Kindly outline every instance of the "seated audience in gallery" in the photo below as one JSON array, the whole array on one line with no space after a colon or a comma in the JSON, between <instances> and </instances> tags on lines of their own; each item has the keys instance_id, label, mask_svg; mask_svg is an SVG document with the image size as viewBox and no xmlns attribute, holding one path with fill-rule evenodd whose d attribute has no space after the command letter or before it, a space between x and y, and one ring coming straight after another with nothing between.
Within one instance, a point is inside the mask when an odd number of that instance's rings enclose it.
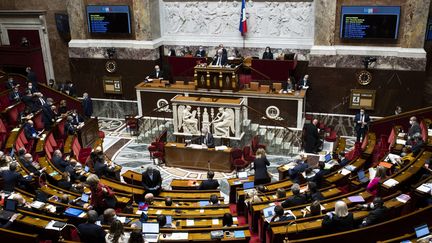
<instances>
[{"instance_id":1,"label":"seated audience in gallery","mask_svg":"<svg viewBox=\"0 0 432 243\"><path fill-rule=\"evenodd\" d=\"M367 217L363 219L362 223L361 223L360 227L364 227L383 222L387 219L388 215L388 209L384 204L383 200L379 197L375 197L373 201L373 202L370 203L357 206L357 208L370 211Z\"/></svg>"},{"instance_id":2,"label":"seated audience in gallery","mask_svg":"<svg viewBox=\"0 0 432 243\"><path fill-rule=\"evenodd\" d=\"M65 93L70 96L72 97L76 97L77 95L75 86L73 82L69 80L67 80L65 85L63 89L64 93Z\"/></svg>"},{"instance_id":3,"label":"seated audience in gallery","mask_svg":"<svg viewBox=\"0 0 432 243\"><path fill-rule=\"evenodd\" d=\"M348 209L347 204L343 201L337 201L335 205L335 211L333 212L328 212L324 217L322 223L322 228L328 232L339 232L354 229L355 227L355 222L353 217L353 213L349 212Z\"/></svg>"},{"instance_id":4,"label":"seated audience in gallery","mask_svg":"<svg viewBox=\"0 0 432 243\"><path fill-rule=\"evenodd\" d=\"M37 89L32 82L28 82L25 91L31 92L33 94L39 91Z\"/></svg>"},{"instance_id":5,"label":"seated audience in gallery","mask_svg":"<svg viewBox=\"0 0 432 243\"><path fill-rule=\"evenodd\" d=\"M160 192L162 188L162 180L161 176L160 171L156 169L152 166L148 166L144 172L142 174L142 186L144 187L145 193L145 194L150 193L154 194L155 196L159 195Z\"/></svg>"},{"instance_id":6,"label":"seated audience in gallery","mask_svg":"<svg viewBox=\"0 0 432 243\"><path fill-rule=\"evenodd\" d=\"M206 51L203 46L199 46L199 47L195 54L195 57L205 57L207 56Z\"/></svg>"},{"instance_id":7,"label":"seated audience in gallery","mask_svg":"<svg viewBox=\"0 0 432 243\"><path fill-rule=\"evenodd\" d=\"M198 189L201 190L214 190L218 188L219 187L219 183L218 181L214 179L214 172L212 171L208 171L207 176L207 180L203 180L200 185Z\"/></svg>"},{"instance_id":8,"label":"seated audience in gallery","mask_svg":"<svg viewBox=\"0 0 432 243\"><path fill-rule=\"evenodd\" d=\"M59 114L61 115L65 115L68 111L67 104L66 100L61 100L59 104L58 111Z\"/></svg>"},{"instance_id":9,"label":"seated audience in gallery","mask_svg":"<svg viewBox=\"0 0 432 243\"><path fill-rule=\"evenodd\" d=\"M27 109L30 109L31 112L35 111L35 98L33 94L29 91L25 91L25 92L21 99Z\"/></svg>"},{"instance_id":10,"label":"seated audience in gallery","mask_svg":"<svg viewBox=\"0 0 432 243\"><path fill-rule=\"evenodd\" d=\"M273 60L274 58L273 59L273 54L270 47L268 46L267 46L264 53L263 54L262 59L264 59Z\"/></svg>"},{"instance_id":11,"label":"seated audience in gallery","mask_svg":"<svg viewBox=\"0 0 432 243\"><path fill-rule=\"evenodd\" d=\"M394 115L398 115L402 113L402 109L401 106L396 106L394 113Z\"/></svg>"},{"instance_id":12,"label":"seated audience in gallery","mask_svg":"<svg viewBox=\"0 0 432 243\"><path fill-rule=\"evenodd\" d=\"M192 52L188 46L185 46L182 50L181 52L182 56L187 57L192 57Z\"/></svg>"},{"instance_id":13,"label":"seated audience in gallery","mask_svg":"<svg viewBox=\"0 0 432 243\"><path fill-rule=\"evenodd\" d=\"M16 85L14 81L13 77L9 77L8 80L5 85L6 89L11 90L9 89L13 89Z\"/></svg>"},{"instance_id":14,"label":"seated audience in gallery","mask_svg":"<svg viewBox=\"0 0 432 243\"><path fill-rule=\"evenodd\" d=\"M300 188L299 184L295 183L291 186L291 190L293 195L289 197L283 202L282 202L281 206L285 208L290 207L292 207L304 204L307 202L306 196L300 192Z\"/></svg>"}]
</instances>

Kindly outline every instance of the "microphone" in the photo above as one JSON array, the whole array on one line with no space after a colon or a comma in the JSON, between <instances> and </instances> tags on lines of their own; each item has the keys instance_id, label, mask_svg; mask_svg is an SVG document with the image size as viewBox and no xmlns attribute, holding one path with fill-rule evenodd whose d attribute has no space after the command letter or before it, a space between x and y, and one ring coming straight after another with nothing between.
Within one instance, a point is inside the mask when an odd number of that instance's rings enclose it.
<instances>
[{"instance_id":1,"label":"microphone","mask_svg":"<svg viewBox=\"0 0 432 243\"><path fill-rule=\"evenodd\" d=\"M298 226L296 222L296 217L294 217L294 221L292 221L288 224L286 225L286 229L284 238L283 243L289 243L288 232L289 226L293 225L294 223L296 226L296 235L298 232Z\"/></svg>"}]
</instances>

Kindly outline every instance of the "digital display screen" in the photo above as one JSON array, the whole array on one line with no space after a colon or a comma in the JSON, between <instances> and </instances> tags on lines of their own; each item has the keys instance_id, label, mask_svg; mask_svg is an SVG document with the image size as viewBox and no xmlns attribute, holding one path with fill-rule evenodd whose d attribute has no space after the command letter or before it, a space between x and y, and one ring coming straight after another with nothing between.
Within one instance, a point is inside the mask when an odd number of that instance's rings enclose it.
<instances>
[{"instance_id":1,"label":"digital display screen","mask_svg":"<svg viewBox=\"0 0 432 243\"><path fill-rule=\"evenodd\" d=\"M131 32L130 14L128 6L87 6L88 27L90 33L107 34L130 34Z\"/></svg>"},{"instance_id":2,"label":"digital display screen","mask_svg":"<svg viewBox=\"0 0 432 243\"><path fill-rule=\"evenodd\" d=\"M340 38L347 39L398 39L398 30L400 18L400 6L342 6L341 13L341 23Z\"/></svg>"},{"instance_id":3,"label":"digital display screen","mask_svg":"<svg viewBox=\"0 0 432 243\"><path fill-rule=\"evenodd\" d=\"M429 19L426 31L427 35L426 34L426 39L427 41L431 41L432 39L432 17L430 18Z\"/></svg>"}]
</instances>

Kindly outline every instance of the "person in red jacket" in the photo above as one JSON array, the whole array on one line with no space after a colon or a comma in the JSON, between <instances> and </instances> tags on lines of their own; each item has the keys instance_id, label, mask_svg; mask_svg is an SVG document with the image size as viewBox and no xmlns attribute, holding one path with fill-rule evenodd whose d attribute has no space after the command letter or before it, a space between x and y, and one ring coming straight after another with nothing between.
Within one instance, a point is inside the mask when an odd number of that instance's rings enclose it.
<instances>
[{"instance_id":1,"label":"person in red jacket","mask_svg":"<svg viewBox=\"0 0 432 243\"><path fill-rule=\"evenodd\" d=\"M97 175L93 174L92 174L87 177L87 178L86 182L89 186L91 190L91 205L93 209L95 209L100 215L105 209L110 208L114 208L116 203L115 194L109 187L101 183Z\"/></svg>"}]
</instances>

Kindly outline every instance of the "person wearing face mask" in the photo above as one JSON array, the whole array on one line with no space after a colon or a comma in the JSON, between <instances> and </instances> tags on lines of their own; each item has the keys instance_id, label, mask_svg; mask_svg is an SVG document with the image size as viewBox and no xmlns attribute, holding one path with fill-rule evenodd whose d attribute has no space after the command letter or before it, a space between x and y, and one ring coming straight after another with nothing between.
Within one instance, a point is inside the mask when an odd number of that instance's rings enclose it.
<instances>
[{"instance_id":1,"label":"person wearing face mask","mask_svg":"<svg viewBox=\"0 0 432 243\"><path fill-rule=\"evenodd\" d=\"M206 57L206 52L203 47L204 46L199 46L199 49L196 51L195 56L196 57Z\"/></svg>"},{"instance_id":2,"label":"person wearing face mask","mask_svg":"<svg viewBox=\"0 0 432 243\"><path fill-rule=\"evenodd\" d=\"M263 54L262 59L274 60L273 59L273 53L271 52L271 48L268 46L267 46L264 53Z\"/></svg>"},{"instance_id":3,"label":"person wearing face mask","mask_svg":"<svg viewBox=\"0 0 432 243\"><path fill-rule=\"evenodd\" d=\"M407 134L407 140L408 142L414 138L418 136L421 136L421 131L418 121L417 123L417 118L413 116L414 117L411 117L409 121L410 127Z\"/></svg>"},{"instance_id":4,"label":"person wearing face mask","mask_svg":"<svg viewBox=\"0 0 432 243\"><path fill-rule=\"evenodd\" d=\"M29 91L33 94L33 93L38 92L34 85L32 84L34 83L29 82L28 81L26 90Z\"/></svg>"},{"instance_id":5,"label":"person wearing face mask","mask_svg":"<svg viewBox=\"0 0 432 243\"><path fill-rule=\"evenodd\" d=\"M379 197L375 197L373 201L374 202L372 202L368 204L358 205L357 208L366 210L370 210L369 214L362 222L360 226L360 227L364 227L368 226L382 222L387 218L388 210L388 209L384 204L383 200Z\"/></svg>"},{"instance_id":6,"label":"person wearing face mask","mask_svg":"<svg viewBox=\"0 0 432 243\"><path fill-rule=\"evenodd\" d=\"M43 168L42 169L38 163L33 161L32 155L28 153L26 153L25 155L24 153L23 159L21 162L24 167L30 172L30 176L31 175L39 176L45 169L45 167Z\"/></svg>"},{"instance_id":7,"label":"person wearing face mask","mask_svg":"<svg viewBox=\"0 0 432 243\"><path fill-rule=\"evenodd\" d=\"M164 74L162 70L161 70L159 65L155 65L153 72L148 76L145 78L148 82L152 82L150 80L154 79L158 79L160 80L164 79Z\"/></svg>"},{"instance_id":8,"label":"person wearing face mask","mask_svg":"<svg viewBox=\"0 0 432 243\"><path fill-rule=\"evenodd\" d=\"M361 108L359 113L355 115L354 121L355 125L355 129L357 136L357 142L363 141L364 138L368 130L369 122L370 122L370 118L368 114L365 114L365 109L363 108Z\"/></svg>"},{"instance_id":9,"label":"person wearing face mask","mask_svg":"<svg viewBox=\"0 0 432 243\"><path fill-rule=\"evenodd\" d=\"M224 51L224 49L218 49L216 54L213 58L213 60L212 65L219 66L224 66L228 63L228 59L227 55Z\"/></svg>"}]
</instances>

